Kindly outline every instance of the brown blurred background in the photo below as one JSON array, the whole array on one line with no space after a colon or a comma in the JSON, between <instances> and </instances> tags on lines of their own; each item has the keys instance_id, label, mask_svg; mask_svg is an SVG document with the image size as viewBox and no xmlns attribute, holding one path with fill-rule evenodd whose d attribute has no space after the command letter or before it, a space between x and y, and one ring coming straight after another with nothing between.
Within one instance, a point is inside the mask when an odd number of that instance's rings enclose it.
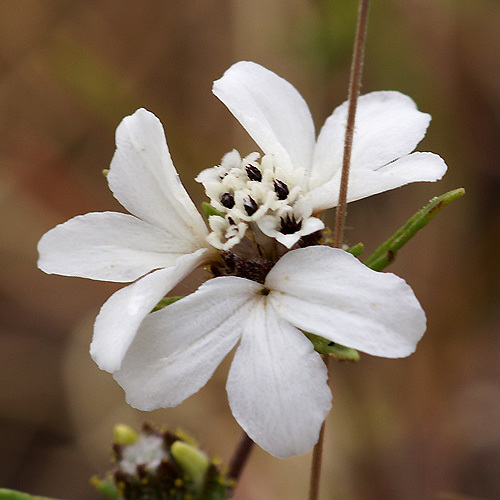
<instances>
[{"instance_id":1,"label":"brown blurred background","mask_svg":"<svg viewBox=\"0 0 500 500\"><path fill-rule=\"evenodd\" d=\"M199 204L203 193L192 177L200 170L218 163L223 154L235 147L244 155L256 149L251 140L211 92L211 85L232 63L245 58L259 62L292 82L309 102L318 130L333 108L345 100L356 9L356 1L297 0L255 1L231 0L91 0L78 3L64 0L1 0L0 15L0 486L74 500L100 498L88 483L90 475L107 471L113 423L122 422L137 426L144 420L185 428L195 434L208 451L227 461L241 432L230 414L224 388L228 365L227 359L207 386L177 408L147 414L131 409L109 374L100 371L88 355L93 320L102 304L118 285L47 275L36 269L36 243L45 231L73 216L91 211L122 210L109 192L101 171L108 166L114 150L114 130L121 118L143 105L163 120L172 157L188 190ZM500 499L500 310L499 306L500 138L500 2L493 0L377 0L372 5L363 91L394 89L411 95L422 110L433 114L433 122L419 150L438 152L449 164L449 174L438 184L415 184L350 205L346 237L350 243L365 242L368 253L433 196L464 185L467 196L449 207L402 251L390 269L410 282L428 315L428 330L413 357L396 361L364 356L358 365L335 364L331 372L334 406L328 420L322 499L349 500ZM306 499L311 454L280 461L256 448L236 496L238 500Z\"/></svg>"}]
</instances>

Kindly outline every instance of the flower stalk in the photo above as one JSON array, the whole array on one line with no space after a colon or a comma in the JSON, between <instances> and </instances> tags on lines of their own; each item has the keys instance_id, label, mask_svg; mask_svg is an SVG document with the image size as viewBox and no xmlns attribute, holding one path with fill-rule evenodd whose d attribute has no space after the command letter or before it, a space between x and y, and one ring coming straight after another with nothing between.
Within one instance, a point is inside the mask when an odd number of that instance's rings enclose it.
<instances>
[{"instance_id":1,"label":"flower stalk","mask_svg":"<svg viewBox=\"0 0 500 500\"><path fill-rule=\"evenodd\" d=\"M352 148L357 104L361 86L366 40L367 27L369 7L370 0L360 0L352 63L351 67L348 97L348 110L346 130L344 144L344 151L338 205L336 211L333 242L333 246L337 248L341 247L343 240L345 221L347 213L347 195Z\"/></svg>"},{"instance_id":2,"label":"flower stalk","mask_svg":"<svg viewBox=\"0 0 500 500\"><path fill-rule=\"evenodd\" d=\"M364 59L369 8L370 0L360 0L352 63L351 67L348 97L348 107L347 122L344 143L344 148L338 204L336 210L333 239L334 248L340 248L343 242L345 222L347 211L347 197L349 177L357 104L360 91ZM319 496L319 488L322 462L325 422L323 422L320 432L318 441L313 450L310 481L309 500L317 500ZM329 356L324 356L324 360L328 370L330 361Z\"/></svg>"},{"instance_id":3,"label":"flower stalk","mask_svg":"<svg viewBox=\"0 0 500 500\"><path fill-rule=\"evenodd\" d=\"M229 465L227 477L233 489L230 495L230 499L234 491L234 487L237 483L252 451L254 443L252 439L244 431Z\"/></svg>"}]
</instances>

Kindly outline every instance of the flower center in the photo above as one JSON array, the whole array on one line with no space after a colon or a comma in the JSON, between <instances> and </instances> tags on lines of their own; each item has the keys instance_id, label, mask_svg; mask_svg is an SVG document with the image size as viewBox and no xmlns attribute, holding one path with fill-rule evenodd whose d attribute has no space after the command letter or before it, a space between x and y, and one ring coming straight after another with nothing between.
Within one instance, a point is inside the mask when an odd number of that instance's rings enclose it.
<instances>
[{"instance_id":1,"label":"flower center","mask_svg":"<svg viewBox=\"0 0 500 500\"><path fill-rule=\"evenodd\" d=\"M209 222L212 232L208 238L209 242L218 249L228 250L241 241L249 227L253 231L257 230L268 237L276 239L290 249L303 235L309 234L322 228L322 222L311 217L312 210L304 200L304 194L301 185L304 175L301 169L291 171L280 166L272 155L265 155L261 158L258 153L253 153L242 159L235 149L223 157L221 165L202 171L196 180L204 185L211 204L221 215L211 216ZM307 219L314 219L316 222L306 224Z\"/></svg>"},{"instance_id":2,"label":"flower center","mask_svg":"<svg viewBox=\"0 0 500 500\"><path fill-rule=\"evenodd\" d=\"M302 190L297 184L292 171L288 172L276 165L272 156L267 155L260 159L258 154L254 153L243 159L234 150L223 158L221 165L203 172L207 175L200 175L201 181L204 185L213 207L225 215L229 215L237 223L241 221L247 223L256 222L264 216L278 211L286 207L291 207L302 194Z\"/></svg>"}]
</instances>

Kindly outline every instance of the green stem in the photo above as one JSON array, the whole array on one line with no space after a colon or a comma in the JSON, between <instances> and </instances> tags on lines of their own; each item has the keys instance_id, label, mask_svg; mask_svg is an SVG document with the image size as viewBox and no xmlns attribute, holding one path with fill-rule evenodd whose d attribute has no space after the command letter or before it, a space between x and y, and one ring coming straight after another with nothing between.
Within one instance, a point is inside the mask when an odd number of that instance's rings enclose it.
<instances>
[{"instance_id":1,"label":"green stem","mask_svg":"<svg viewBox=\"0 0 500 500\"><path fill-rule=\"evenodd\" d=\"M364 262L365 265L374 270L379 271L386 267L394 261L398 250L408 242L418 231L424 227L448 204L464 195L465 191L462 187L448 192L432 200L422 209L413 216L386 241L373 252Z\"/></svg>"}]
</instances>

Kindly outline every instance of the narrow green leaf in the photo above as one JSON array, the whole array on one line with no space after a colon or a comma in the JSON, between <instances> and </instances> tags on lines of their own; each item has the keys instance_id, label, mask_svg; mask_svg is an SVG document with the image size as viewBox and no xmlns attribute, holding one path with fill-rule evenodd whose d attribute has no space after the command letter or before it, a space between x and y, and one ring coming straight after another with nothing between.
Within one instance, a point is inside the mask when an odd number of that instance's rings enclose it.
<instances>
[{"instance_id":1,"label":"narrow green leaf","mask_svg":"<svg viewBox=\"0 0 500 500\"><path fill-rule=\"evenodd\" d=\"M312 343L316 351L320 354L330 356L340 361L350 361L355 362L359 361L360 357L359 353L355 350L333 342L311 333L303 331L306 336Z\"/></svg>"},{"instance_id":2,"label":"narrow green leaf","mask_svg":"<svg viewBox=\"0 0 500 500\"><path fill-rule=\"evenodd\" d=\"M0 500L57 500L49 497L33 496L26 493L19 492L14 490L4 489L0 489Z\"/></svg>"},{"instance_id":3,"label":"narrow green leaf","mask_svg":"<svg viewBox=\"0 0 500 500\"><path fill-rule=\"evenodd\" d=\"M364 250L364 244L360 242L360 243L357 244L350 247L351 248L346 249L347 252L350 253L356 257L359 257L362 253Z\"/></svg>"},{"instance_id":4,"label":"narrow green leaf","mask_svg":"<svg viewBox=\"0 0 500 500\"><path fill-rule=\"evenodd\" d=\"M379 271L383 269L394 261L398 250L404 246L418 231L424 227L448 204L464 195L466 191L462 188L458 188L433 199L423 208L414 215L387 240L380 246L364 261L365 265L374 270Z\"/></svg>"},{"instance_id":5,"label":"narrow green leaf","mask_svg":"<svg viewBox=\"0 0 500 500\"><path fill-rule=\"evenodd\" d=\"M223 214L218 211L208 203L206 202L202 202L202 210L204 215L207 219L211 216L214 215L222 217L224 217Z\"/></svg>"},{"instance_id":6,"label":"narrow green leaf","mask_svg":"<svg viewBox=\"0 0 500 500\"><path fill-rule=\"evenodd\" d=\"M164 308L165 307L183 298L183 296L169 296L171 297L166 297L160 300L158 304L155 306L151 312L154 312Z\"/></svg>"}]
</instances>

